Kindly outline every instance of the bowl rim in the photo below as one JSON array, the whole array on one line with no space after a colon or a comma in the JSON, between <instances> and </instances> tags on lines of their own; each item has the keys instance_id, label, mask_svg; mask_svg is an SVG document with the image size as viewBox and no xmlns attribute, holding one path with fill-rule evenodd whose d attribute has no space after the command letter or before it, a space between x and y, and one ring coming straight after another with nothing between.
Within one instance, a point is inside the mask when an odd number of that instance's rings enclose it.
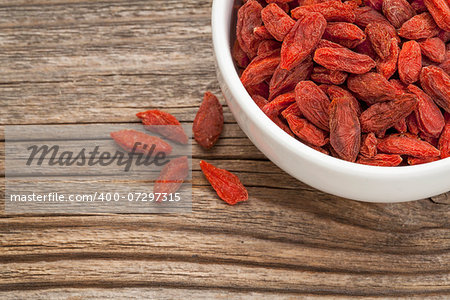
<instances>
[{"instance_id":1,"label":"bowl rim","mask_svg":"<svg viewBox=\"0 0 450 300\"><path fill-rule=\"evenodd\" d=\"M268 134L276 136L280 143L290 151L294 153L299 153L304 159L327 167L327 168L340 170L343 173L352 173L357 176L363 176L375 178L395 179L397 177L407 176L413 173L420 173L425 176L450 167L450 158L442 159L437 161L419 165L391 167L373 166L354 163L333 157L320 152L306 145L292 137L281 129L274 122L267 122L270 120L254 102L242 84L235 68L231 53L231 44L230 35L232 10L229 8L233 6L234 0L214 0L212 8L212 16L211 20L213 45L216 62L218 68L222 74L223 79L228 86L232 95L243 111L254 112L246 115L259 129L268 132Z\"/></svg>"}]
</instances>

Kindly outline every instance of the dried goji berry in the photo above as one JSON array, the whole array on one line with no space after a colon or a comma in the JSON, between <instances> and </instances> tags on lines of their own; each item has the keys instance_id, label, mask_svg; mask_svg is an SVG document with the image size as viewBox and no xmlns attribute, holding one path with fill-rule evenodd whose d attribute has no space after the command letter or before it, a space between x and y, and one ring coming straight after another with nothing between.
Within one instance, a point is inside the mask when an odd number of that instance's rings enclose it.
<instances>
[{"instance_id":1,"label":"dried goji berry","mask_svg":"<svg viewBox=\"0 0 450 300\"><path fill-rule=\"evenodd\" d=\"M362 30L357 26L353 24L345 22L332 22L327 25L324 33L323 38L334 42L342 45L348 48L354 48L365 40L366 36Z\"/></svg>"},{"instance_id":2,"label":"dried goji berry","mask_svg":"<svg viewBox=\"0 0 450 300\"><path fill-rule=\"evenodd\" d=\"M274 40L262 40L258 46L257 57L260 57L267 56L271 54L276 50L280 50L281 48L281 44L278 42Z\"/></svg>"},{"instance_id":3,"label":"dried goji berry","mask_svg":"<svg viewBox=\"0 0 450 300\"><path fill-rule=\"evenodd\" d=\"M204 175L209 182L220 198L230 205L234 205L240 202L248 200L248 194L247 190L241 182L237 176L223 169L218 168L202 160L200 162L200 166Z\"/></svg>"},{"instance_id":4,"label":"dried goji berry","mask_svg":"<svg viewBox=\"0 0 450 300\"><path fill-rule=\"evenodd\" d=\"M283 69L290 70L297 66L312 53L321 39L327 23L324 17L320 13L312 12L299 19L289 33L285 37L281 50L281 58L280 67Z\"/></svg>"},{"instance_id":5,"label":"dried goji berry","mask_svg":"<svg viewBox=\"0 0 450 300\"><path fill-rule=\"evenodd\" d=\"M439 149L441 153L441 159L445 158L450 157L450 114L446 113L445 120L446 118L446 123L439 140Z\"/></svg>"},{"instance_id":6,"label":"dried goji berry","mask_svg":"<svg viewBox=\"0 0 450 300\"><path fill-rule=\"evenodd\" d=\"M444 118L440 110L429 96L421 90L421 89L414 85L409 85L408 88L409 91L417 96L418 103L415 112L416 118L420 131L428 135L438 138L445 124Z\"/></svg>"},{"instance_id":7,"label":"dried goji berry","mask_svg":"<svg viewBox=\"0 0 450 300\"><path fill-rule=\"evenodd\" d=\"M339 44L329 41L330 40L321 39L318 44L317 47L318 48L345 48L345 47Z\"/></svg>"},{"instance_id":8,"label":"dried goji berry","mask_svg":"<svg viewBox=\"0 0 450 300\"><path fill-rule=\"evenodd\" d=\"M111 131L110 135L115 142L121 147L125 150L129 152L134 149L134 153L141 153L145 154L154 153L162 153L169 154L173 151L171 145L166 142L158 137L152 136L139 131L128 129L112 132Z\"/></svg>"},{"instance_id":9,"label":"dried goji berry","mask_svg":"<svg viewBox=\"0 0 450 300\"><path fill-rule=\"evenodd\" d=\"M369 158L373 158L377 153L377 145L378 141L374 133L370 132L372 133L366 134L368 135L363 136L360 150L360 154L364 156Z\"/></svg>"},{"instance_id":10,"label":"dried goji berry","mask_svg":"<svg viewBox=\"0 0 450 300\"><path fill-rule=\"evenodd\" d=\"M169 194L174 193L179 189L184 181L187 177L189 173L189 169L188 158L185 156L184 156L173 159L167 164L164 167L161 171L159 176L155 183L153 190L154 193L165 193Z\"/></svg>"},{"instance_id":11,"label":"dried goji berry","mask_svg":"<svg viewBox=\"0 0 450 300\"><path fill-rule=\"evenodd\" d=\"M424 3L424 0L412 0L410 3L412 8L414 9L417 14L419 14L427 11L427 9Z\"/></svg>"},{"instance_id":12,"label":"dried goji berry","mask_svg":"<svg viewBox=\"0 0 450 300\"><path fill-rule=\"evenodd\" d=\"M427 94L432 97L436 104L438 105L446 111L450 113L450 75L443 71L441 68L433 66L429 66L423 68L420 75L420 82L422 87Z\"/></svg>"},{"instance_id":13,"label":"dried goji berry","mask_svg":"<svg viewBox=\"0 0 450 300\"><path fill-rule=\"evenodd\" d=\"M279 65L274 72L269 85L270 89L270 93L269 100L271 100L283 93L288 92L294 90L297 83L308 78L311 73L313 66L312 58L313 57L309 56L297 66L290 70L281 69Z\"/></svg>"},{"instance_id":14,"label":"dried goji berry","mask_svg":"<svg viewBox=\"0 0 450 300\"><path fill-rule=\"evenodd\" d=\"M436 37L434 38L430 38L423 41L419 42L421 53L427 57L432 61L435 62L440 63L444 61L446 57L446 49L445 44L440 38Z\"/></svg>"},{"instance_id":15,"label":"dried goji berry","mask_svg":"<svg viewBox=\"0 0 450 300\"><path fill-rule=\"evenodd\" d=\"M425 5L430 13L433 17L433 18L440 28L446 31L450 31L450 5L448 1L444 0L424 0Z\"/></svg>"},{"instance_id":16,"label":"dried goji berry","mask_svg":"<svg viewBox=\"0 0 450 300\"><path fill-rule=\"evenodd\" d=\"M281 115L286 119L288 115L292 115L291 114L298 117L302 117L302 114L299 108L298 107L297 103L294 103L282 111Z\"/></svg>"},{"instance_id":17,"label":"dried goji berry","mask_svg":"<svg viewBox=\"0 0 450 300\"><path fill-rule=\"evenodd\" d=\"M343 3L338 0L332 0L321 3L301 6L296 8L291 11L291 14L294 19L299 19L311 12L319 12L324 16L327 21L336 21L349 22L353 23L355 20L355 16L354 7L350 4Z\"/></svg>"},{"instance_id":18,"label":"dried goji berry","mask_svg":"<svg viewBox=\"0 0 450 300\"><path fill-rule=\"evenodd\" d=\"M404 133L408 131L407 123L406 122L406 118L404 118L402 119L395 124L394 123L394 128L400 133Z\"/></svg>"},{"instance_id":19,"label":"dried goji berry","mask_svg":"<svg viewBox=\"0 0 450 300\"><path fill-rule=\"evenodd\" d=\"M347 90L340 87L338 86L332 85L328 87L326 92L330 98L332 100L336 98L344 98L349 102L351 106L355 111L358 116L360 116L361 112L361 107L358 100Z\"/></svg>"},{"instance_id":20,"label":"dried goji berry","mask_svg":"<svg viewBox=\"0 0 450 300\"><path fill-rule=\"evenodd\" d=\"M342 71L350 73L359 74L363 74L368 72L376 66L375 60L366 55L357 53L350 50L346 48L320 48L315 51L314 56L314 61L319 64L330 70Z\"/></svg>"},{"instance_id":21,"label":"dried goji berry","mask_svg":"<svg viewBox=\"0 0 450 300\"><path fill-rule=\"evenodd\" d=\"M406 119L406 121L409 133L413 134L414 135L418 135L419 133L419 129L415 115L415 113L411 113Z\"/></svg>"},{"instance_id":22,"label":"dried goji berry","mask_svg":"<svg viewBox=\"0 0 450 300\"><path fill-rule=\"evenodd\" d=\"M371 43L367 38L365 41L364 41L360 44L356 46L353 50L358 53L367 55L368 56L375 60L379 59L379 57L375 51L374 50Z\"/></svg>"},{"instance_id":23,"label":"dried goji berry","mask_svg":"<svg viewBox=\"0 0 450 300\"><path fill-rule=\"evenodd\" d=\"M258 56L252 60L246 69L245 69L240 78L242 83L245 87L254 85L258 84L271 77L280 62L280 58L279 51L274 50L272 53L260 56Z\"/></svg>"},{"instance_id":24,"label":"dried goji berry","mask_svg":"<svg viewBox=\"0 0 450 300\"><path fill-rule=\"evenodd\" d=\"M410 84L415 82L419 80L419 77L422 66L422 59L420 47L417 42L412 40L404 43L398 57L398 71L400 79L406 84Z\"/></svg>"},{"instance_id":25,"label":"dried goji berry","mask_svg":"<svg viewBox=\"0 0 450 300\"><path fill-rule=\"evenodd\" d=\"M396 88L399 94L404 94L402 93L408 92L407 86L404 83L397 79L391 79L390 78L389 83Z\"/></svg>"},{"instance_id":26,"label":"dried goji berry","mask_svg":"<svg viewBox=\"0 0 450 300\"><path fill-rule=\"evenodd\" d=\"M379 151L386 153L392 154L405 155L416 157L435 157L440 155L440 151L434 147L430 144L415 137L407 134L395 134L387 137L378 141L377 147Z\"/></svg>"},{"instance_id":27,"label":"dried goji berry","mask_svg":"<svg viewBox=\"0 0 450 300\"><path fill-rule=\"evenodd\" d=\"M296 95L296 102L300 110L305 117L312 123L318 127L323 130L329 131L329 109L330 101L327 96L316 84L311 81L302 81L297 84L295 91Z\"/></svg>"},{"instance_id":28,"label":"dried goji berry","mask_svg":"<svg viewBox=\"0 0 450 300\"><path fill-rule=\"evenodd\" d=\"M278 115L281 111L285 109L289 106L296 101L296 96L295 92L291 92L284 94L280 95L270 102L269 102L264 106L262 110L267 114L271 114L274 113Z\"/></svg>"},{"instance_id":29,"label":"dried goji berry","mask_svg":"<svg viewBox=\"0 0 450 300\"><path fill-rule=\"evenodd\" d=\"M385 77L378 73L370 72L365 74L349 76L347 81L347 85L350 90L351 91L356 94L357 98L371 104L378 102L390 100L394 99L398 96L399 92Z\"/></svg>"},{"instance_id":30,"label":"dried goji berry","mask_svg":"<svg viewBox=\"0 0 450 300\"><path fill-rule=\"evenodd\" d=\"M364 0L364 4L374 9L375 10L380 11L382 10L382 6L383 0Z\"/></svg>"},{"instance_id":31,"label":"dried goji berry","mask_svg":"<svg viewBox=\"0 0 450 300\"><path fill-rule=\"evenodd\" d=\"M401 156L400 155L390 154L378 154L370 158L362 156L359 156L357 163L366 165L377 166L381 166L388 167L397 166L401 164L403 160Z\"/></svg>"},{"instance_id":32,"label":"dried goji berry","mask_svg":"<svg viewBox=\"0 0 450 300\"><path fill-rule=\"evenodd\" d=\"M371 106L361 114L360 118L361 126L363 132L374 132L376 133L384 131L393 126L402 119L408 116L415 108L417 104L417 100L416 96L409 94L403 94L398 100L376 103Z\"/></svg>"},{"instance_id":33,"label":"dried goji berry","mask_svg":"<svg viewBox=\"0 0 450 300\"><path fill-rule=\"evenodd\" d=\"M188 138L185 133L183 128L178 120L172 115L166 112L158 110L147 110L149 111L141 112L137 113L136 116L141 119L145 129L154 132L158 133L167 138L178 143L183 144L187 144Z\"/></svg>"},{"instance_id":34,"label":"dried goji berry","mask_svg":"<svg viewBox=\"0 0 450 300\"><path fill-rule=\"evenodd\" d=\"M262 110L262 109L268 102L265 98L259 95L253 95L252 98L256 105Z\"/></svg>"},{"instance_id":35,"label":"dried goji berry","mask_svg":"<svg viewBox=\"0 0 450 300\"><path fill-rule=\"evenodd\" d=\"M413 17L404 23L399 30L398 33L401 37L408 39L414 39L414 40L418 39L429 38L435 36L439 33L439 29L432 17L429 13L425 12L425 13L420 14Z\"/></svg>"},{"instance_id":36,"label":"dried goji berry","mask_svg":"<svg viewBox=\"0 0 450 300\"><path fill-rule=\"evenodd\" d=\"M365 31L366 35L372 46L374 50L382 60L389 56L390 52L391 39L394 38L399 41L397 34L393 26L386 22L374 22L376 23L371 23L366 26Z\"/></svg>"},{"instance_id":37,"label":"dried goji berry","mask_svg":"<svg viewBox=\"0 0 450 300\"><path fill-rule=\"evenodd\" d=\"M286 119L290 128L295 135L303 141L305 141L310 144L319 147L323 146L328 143L327 133L322 130L318 128L305 119L291 114L286 116Z\"/></svg>"},{"instance_id":38,"label":"dried goji berry","mask_svg":"<svg viewBox=\"0 0 450 300\"><path fill-rule=\"evenodd\" d=\"M233 58L238 66L242 68L246 68L248 65L250 61L247 55L241 48L237 40L236 40L233 47L232 52L232 54Z\"/></svg>"},{"instance_id":39,"label":"dried goji berry","mask_svg":"<svg viewBox=\"0 0 450 300\"><path fill-rule=\"evenodd\" d=\"M279 41L283 41L284 38L295 25L295 21L284 11L275 3L271 3L263 9L261 14L264 25L274 38Z\"/></svg>"},{"instance_id":40,"label":"dried goji berry","mask_svg":"<svg viewBox=\"0 0 450 300\"><path fill-rule=\"evenodd\" d=\"M394 27L399 28L403 23L411 18L415 15L415 10L411 6L406 0L383 0L382 6L382 10L384 15L390 22Z\"/></svg>"},{"instance_id":41,"label":"dried goji berry","mask_svg":"<svg viewBox=\"0 0 450 300\"><path fill-rule=\"evenodd\" d=\"M391 38L390 50L390 54L384 59L377 59L377 71L381 74L386 78L388 79L392 76L393 76L397 69L397 64L400 50L397 42L395 38Z\"/></svg>"},{"instance_id":42,"label":"dried goji berry","mask_svg":"<svg viewBox=\"0 0 450 300\"><path fill-rule=\"evenodd\" d=\"M407 161L409 165L417 165L431 162L436 161L440 159L440 157L426 157L422 158L412 157L408 157Z\"/></svg>"},{"instance_id":43,"label":"dried goji berry","mask_svg":"<svg viewBox=\"0 0 450 300\"><path fill-rule=\"evenodd\" d=\"M376 22L388 22L388 20L381 14L379 12L368 6L364 6L366 7L359 7L355 9L356 16L355 23L357 25L361 27L365 28L368 24Z\"/></svg>"},{"instance_id":44,"label":"dried goji berry","mask_svg":"<svg viewBox=\"0 0 450 300\"><path fill-rule=\"evenodd\" d=\"M361 130L358 117L350 102L345 98L336 98L331 102L329 115L330 125L330 143L340 158L351 162L355 161L359 152L361 144Z\"/></svg>"},{"instance_id":45,"label":"dried goji berry","mask_svg":"<svg viewBox=\"0 0 450 300\"><path fill-rule=\"evenodd\" d=\"M223 117L223 110L222 106L218 100L216 96L209 92L206 92L204 96L203 101L195 117L193 124L193 131L194 137L197 143L204 148L207 149L211 148L217 141L222 131L223 127L224 118Z\"/></svg>"},{"instance_id":46,"label":"dried goji berry","mask_svg":"<svg viewBox=\"0 0 450 300\"><path fill-rule=\"evenodd\" d=\"M450 41L450 33L449 31L441 30L440 29L438 36L443 42L444 40L444 43L446 43Z\"/></svg>"},{"instance_id":47,"label":"dried goji berry","mask_svg":"<svg viewBox=\"0 0 450 300\"><path fill-rule=\"evenodd\" d=\"M262 40L268 40L273 39L273 37L269 31L267 30L266 26L258 26L253 29L254 35Z\"/></svg>"},{"instance_id":48,"label":"dried goji berry","mask_svg":"<svg viewBox=\"0 0 450 300\"><path fill-rule=\"evenodd\" d=\"M339 85L344 83L348 76L348 74L344 72L330 70L323 67L318 66L313 69L311 76L311 79L316 82L319 83L332 84Z\"/></svg>"},{"instance_id":49,"label":"dried goji berry","mask_svg":"<svg viewBox=\"0 0 450 300\"><path fill-rule=\"evenodd\" d=\"M260 37L256 36L253 29L262 25L262 21L261 16L262 6L258 2L253 0L249 0L239 9L238 14L237 20L236 33L237 39L242 49L247 55L251 59L256 56L258 45L260 41Z\"/></svg>"}]
</instances>

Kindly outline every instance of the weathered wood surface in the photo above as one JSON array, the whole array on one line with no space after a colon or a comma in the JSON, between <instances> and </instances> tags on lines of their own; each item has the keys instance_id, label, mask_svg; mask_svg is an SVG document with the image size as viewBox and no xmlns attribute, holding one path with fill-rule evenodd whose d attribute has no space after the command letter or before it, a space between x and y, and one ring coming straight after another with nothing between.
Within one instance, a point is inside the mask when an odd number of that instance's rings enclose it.
<instances>
[{"instance_id":1,"label":"weathered wood surface","mask_svg":"<svg viewBox=\"0 0 450 300\"><path fill-rule=\"evenodd\" d=\"M0 298L9 299L37 298L41 299L168 298L229 298L279 299L360 296L412 297L446 299L450 294L450 200L448 195L402 204L371 204L355 202L323 193L295 180L266 159L244 136L226 107L224 136L214 150L205 151L193 145L193 213L177 215L16 215L3 214L0 220ZM215 76L210 35L210 1L176 0L129 1L35 0L2 1L0 9L0 126L8 124L57 124L137 122L134 113L147 108L162 108L176 115L183 123L191 124L204 90L219 91ZM207 159L236 173L249 189L250 201L231 208L218 199L201 174L198 165L199 159ZM4 175L3 142L0 146L0 173ZM1 178L1 193L4 194L4 178Z\"/></svg>"}]
</instances>

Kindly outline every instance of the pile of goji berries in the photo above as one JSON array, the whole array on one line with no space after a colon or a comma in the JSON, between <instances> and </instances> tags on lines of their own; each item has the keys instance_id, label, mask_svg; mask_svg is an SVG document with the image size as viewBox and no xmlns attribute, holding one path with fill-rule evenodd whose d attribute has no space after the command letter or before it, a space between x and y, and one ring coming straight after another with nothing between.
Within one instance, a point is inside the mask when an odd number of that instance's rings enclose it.
<instances>
[{"instance_id":1,"label":"pile of goji berries","mask_svg":"<svg viewBox=\"0 0 450 300\"><path fill-rule=\"evenodd\" d=\"M239 69L241 81L255 102L270 119L286 132L316 150L349 161L363 164L381 166L415 165L450 157L450 3L446 0L364 0L364 4L357 0L344 1L338 0L247 0L238 10L236 33L236 41L231 52Z\"/></svg>"},{"instance_id":2,"label":"pile of goji berries","mask_svg":"<svg viewBox=\"0 0 450 300\"><path fill-rule=\"evenodd\" d=\"M194 138L199 145L205 149L211 149L218 140L222 132L224 120L222 107L216 96L210 92L206 92L200 107L193 122L193 130ZM236 175L202 160L200 164L201 169L207 179L220 198L231 206L248 199L248 194L247 190ZM187 144L189 140L183 128L177 118L169 113L158 110L149 110L135 114L143 123L145 130L157 133L171 141L180 144ZM161 152L167 155L172 154L172 146L160 137L152 136L136 130L127 129L109 133L114 141L126 151L147 154L151 151ZM170 160L160 172L153 189L153 193L168 194L177 192L189 174L189 164L187 156L181 156Z\"/></svg>"}]
</instances>

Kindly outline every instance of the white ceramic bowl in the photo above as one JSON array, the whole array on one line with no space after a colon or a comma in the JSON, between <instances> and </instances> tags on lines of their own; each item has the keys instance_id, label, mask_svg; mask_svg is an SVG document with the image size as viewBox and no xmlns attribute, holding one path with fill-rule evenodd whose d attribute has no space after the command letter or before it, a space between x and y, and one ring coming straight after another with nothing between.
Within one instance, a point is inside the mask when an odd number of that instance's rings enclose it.
<instances>
[{"instance_id":1,"label":"white ceramic bowl","mask_svg":"<svg viewBox=\"0 0 450 300\"><path fill-rule=\"evenodd\" d=\"M232 18L235 14L234 10L234 0L214 0L212 11L212 32L218 80L227 103L241 128L255 145L273 162L288 173L306 184L328 193L360 201L389 203L416 200L440 194L450 190L450 158L417 166L389 167L383 167L367 166L348 162L325 155L303 144L290 136L269 120L253 101L241 83L232 60L230 42L235 29Z\"/></svg>"}]
</instances>

